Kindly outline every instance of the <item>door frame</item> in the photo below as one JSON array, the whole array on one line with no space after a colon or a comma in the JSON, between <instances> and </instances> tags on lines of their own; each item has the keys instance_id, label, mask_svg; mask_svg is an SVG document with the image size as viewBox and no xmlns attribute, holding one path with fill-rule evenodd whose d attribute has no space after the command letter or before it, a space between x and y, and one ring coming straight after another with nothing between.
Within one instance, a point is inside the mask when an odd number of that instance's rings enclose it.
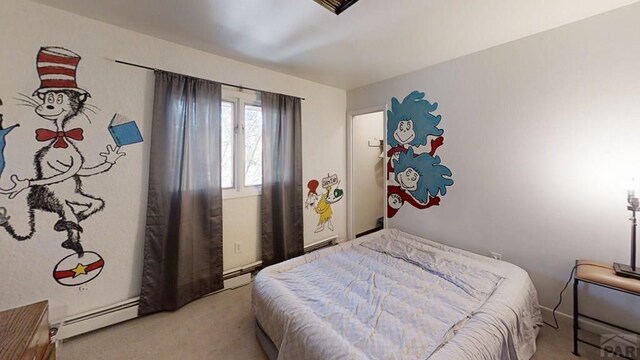
<instances>
[{"instance_id":1,"label":"door frame","mask_svg":"<svg viewBox=\"0 0 640 360\"><path fill-rule=\"evenodd\" d=\"M386 136L387 112L388 106L384 105L372 107L347 112L347 188L346 196L347 198L347 239L351 240L355 238L354 229L354 216L353 218L354 200L353 194L354 186L353 161L353 121L354 117L378 112L382 112L383 116L383 172L385 172L387 160L386 147L387 141ZM385 204L383 211L383 228L387 229L387 209L386 205L387 187L387 177L385 173L383 181L383 204Z\"/></svg>"}]
</instances>

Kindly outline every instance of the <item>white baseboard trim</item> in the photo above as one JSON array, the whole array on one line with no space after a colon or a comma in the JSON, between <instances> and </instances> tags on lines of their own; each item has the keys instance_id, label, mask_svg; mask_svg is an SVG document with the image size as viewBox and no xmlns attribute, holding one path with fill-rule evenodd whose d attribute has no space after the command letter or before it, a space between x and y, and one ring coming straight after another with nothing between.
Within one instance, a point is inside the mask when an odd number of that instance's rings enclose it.
<instances>
[{"instance_id":1,"label":"white baseboard trim","mask_svg":"<svg viewBox=\"0 0 640 360\"><path fill-rule=\"evenodd\" d=\"M585 331L600 337L600 344L606 344L610 348L622 353L629 345L631 343L637 342L638 337L625 331L586 319L580 318L579 321L579 326L581 333ZM568 331L573 331L573 316L560 312L556 312L556 316L560 327L565 326ZM553 322L552 309L542 306L541 308L544 317L547 322L551 323ZM584 334L579 336L584 340ZM593 339L593 341L597 344L598 340Z\"/></svg>"},{"instance_id":2,"label":"white baseboard trim","mask_svg":"<svg viewBox=\"0 0 640 360\"><path fill-rule=\"evenodd\" d=\"M138 317L139 297L135 297L107 307L73 316L65 319L60 323L53 325L55 335L52 336L52 340L62 340L118 323Z\"/></svg>"},{"instance_id":3,"label":"white baseboard trim","mask_svg":"<svg viewBox=\"0 0 640 360\"><path fill-rule=\"evenodd\" d=\"M262 261L260 260L255 262L245 265L230 269L223 272L223 278L225 281L234 277L244 275L244 274L253 272L258 268L262 267Z\"/></svg>"},{"instance_id":4,"label":"white baseboard trim","mask_svg":"<svg viewBox=\"0 0 640 360\"><path fill-rule=\"evenodd\" d=\"M245 273L245 274L238 276L225 280L224 281L224 287L223 291L226 290L230 290L234 289L250 284L252 281L252 277L251 273Z\"/></svg>"},{"instance_id":5,"label":"white baseboard trim","mask_svg":"<svg viewBox=\"0 0 640 360\"><path fill-rule=\"evenodd\" d=\"M626 334L624 331L599 323L593 321L588 319L580 318L579 321L579 328L597 335L614 334L621 335ZM560 326L564 325L571 329L573 328L573 316L557 311L556 314ZM553 323L552 309L541 305L541 310L544 320L550 323Z\"/></svg>"},{"instance_id":6,"label":"white baseboard trim","mask_svg":"<svg viewBox=\"0 0 640 360\"><path fill-rule=\"evenodd\" d=\"M552 313L554 313L552 309L541 305L540 307L543 318L547 321L551 320L552 322L553 317ZM566 321L571 322L574 318L570 315L557 311L556 313L556 317L564 319Z\"/></svg>"},{"instance_id":7,"label":"white baseboard trim","mask_svg":"<svg viewBox=\"0 0 640 360\"><path fill-rule=\"evenodd\" d=\"M133 319L138 317L139 301L139 297L135 297L107 307L73 316L66 319L60 323L53 325L56 334L51 339L55 341L66 339L102 328L129 320ZM224 280L224 288L216 292L206 295L206 297L223 291L237 288L251 283L252 279L250 272L242 275L237 276Z\"/></svg>"}]
</instances>

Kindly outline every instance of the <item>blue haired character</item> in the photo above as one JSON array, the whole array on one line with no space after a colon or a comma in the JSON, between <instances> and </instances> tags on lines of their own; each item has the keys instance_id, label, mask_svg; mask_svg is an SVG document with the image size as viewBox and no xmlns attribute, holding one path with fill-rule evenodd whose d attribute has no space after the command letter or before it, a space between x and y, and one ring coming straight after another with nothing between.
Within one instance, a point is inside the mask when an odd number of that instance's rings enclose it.
<instances>
[{"instance_id":1,"label":"blue haired character","mask_svg":"<svg viewBox=\"0 0 640 360\"><path fill-rule=\"evenodd\" d=\"M440 164L441 161L439 156L434 157L426 153L415 155L413 148L409 148L406 152L400 152L398 158L393 160L395 181L396 181L401 190L408 192L416 201L422 204L428 203L429 197L435 197L446 194L446 187L453 185L453 180L449 178L452 174L450 170L445 166Z\"/></svg>"},{"instance_id":2,"label":"blue haired character","mask_svg":"<svg viewBox=\"0 0 640 360\"><path fill-rule=\"evenodd\" d=\"M387 201L387 214L388 218L392 218L397 212L404 204L406 202L410 203L413 206L418 209L426 209L432 206L438 206L440 202L440 198L437 196L429 196L429 200L426 204L417 202L414 197L404 190L399 186L388 185L387 192L388 196Z\"/></svg>"},{"instance_id":3,"label":"blue haired character","mask_svg":"<svg viewBox=\"0 0 640 360\"><path fill-rule=\"evenodd\" d=\"M431 147L430 155L434 156L437 148L442 145L444 140L442 136L443 130L437 127L441 120L441 116L432 114L438 107L437 103L431 103L425 99L425 93L416 91L413 91L400 103L396 97L392 98L391 110L387 110L387 142L391 148L387 154L390 159L396 154L402 152L406 152L407 147L412 146L416 147L426 145L428 136L438 136L430 141ZM393 171L391 161L388 162L388 172Z\"/></svg>"}]
</instances>

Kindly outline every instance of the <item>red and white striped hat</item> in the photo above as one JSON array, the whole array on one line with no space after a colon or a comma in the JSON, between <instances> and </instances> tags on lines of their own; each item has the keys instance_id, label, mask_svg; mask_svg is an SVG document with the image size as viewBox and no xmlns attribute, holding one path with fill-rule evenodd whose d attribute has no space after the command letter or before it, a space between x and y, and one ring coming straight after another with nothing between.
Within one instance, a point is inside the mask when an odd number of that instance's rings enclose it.
<instances>
[{"instance_id":1,"label":"red and white striped hat","mask_svg":"<svg viewBox=\"0 0 640 360\"><path fill-rule=\"evenodd\" d=\"M54 90L73 90L83 94L88 94L86 90L79 88L76 82L76 70L81 58L77 53L61 47L41 47L37 55L37 69L41 82L40 86L34 93L34 95Z\"/></svg>"}]
</instances>

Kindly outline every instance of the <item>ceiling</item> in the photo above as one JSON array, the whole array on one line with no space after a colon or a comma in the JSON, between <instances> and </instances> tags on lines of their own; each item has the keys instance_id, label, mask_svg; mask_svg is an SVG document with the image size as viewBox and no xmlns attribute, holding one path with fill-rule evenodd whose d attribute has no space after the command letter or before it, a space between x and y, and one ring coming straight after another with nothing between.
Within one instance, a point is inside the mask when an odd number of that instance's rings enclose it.
<instances>
[{"instance_id":1,"label":"ceiling","mask_svg":"<svg viewBox=\"0 0 640 360\"><path fill-rule=\"evenodd\" d=\"M37 0L41 3L160 38L244 62L344 89L352 89L505 43L639 1L632 0L360 0L338 17L311 0Z\"/></svg>"}]
</instances>

